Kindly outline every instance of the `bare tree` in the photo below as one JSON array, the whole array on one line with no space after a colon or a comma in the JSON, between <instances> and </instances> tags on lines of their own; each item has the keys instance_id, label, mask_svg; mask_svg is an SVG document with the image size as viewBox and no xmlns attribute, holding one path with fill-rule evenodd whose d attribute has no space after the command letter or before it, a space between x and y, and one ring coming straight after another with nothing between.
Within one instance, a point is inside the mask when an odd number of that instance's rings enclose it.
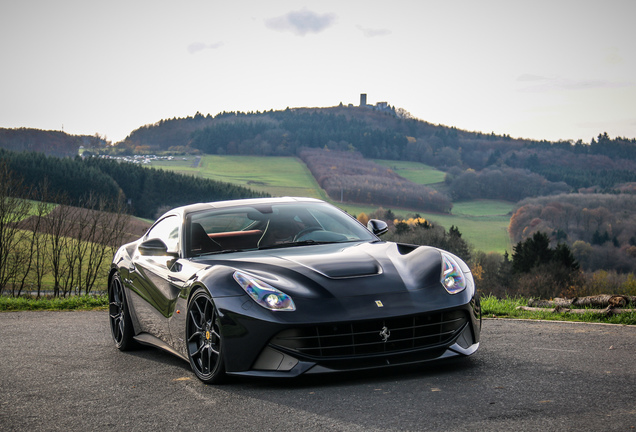
<instances>
[{"instance_id":1,"label":"bare tree","mask_svg":"<svg viewBox=\"0 0 636 432\"><path fill-rule=\"evenodd\" d=\"M127 212L127 208L120 202L107 202L101 201L99 211L97 214L98 224L99 228L93 241L93 252L90 256L87 272L91 276L85 278L85 282L86 293L90 292L98 279L106 277L109 269L104 267L104 262L111 259L115 251L123 242L124 237L128 228L130 216Z\"/></svg>"},{"instance_id":2,"label":"bare tree","mask_svg":"<svg viewBox=\"0 0 636 432\"><path fill-rule=\"evenodd\" d=\"M81 226L83 226L81 209L76 207L67 207L68 212L65 213L67 219L69 236L65 246L61 249L63 256L61 259L65 266L66 271L60 272L62 295L65 296L72 294L79 284L78 267L81 267L81 260L79 256L82 250L81 245L83 237Z\"/></svg>"},{"instance_id":3,"label":"bare tree","mask_svg":"<svg viewBox=\"0 0 636 432\"><path fill-rule=\"evenodd\" d=\"M24 186L21 180L10 172L3 162L0 166L0 293L11 286L11 295L21 295L28 286L36 287L38 297L42 294L45 277L51 273L53 280L53 296L90 293L97 281L106 276L105 263L111 258L114 251L123 241L127 233L130 217L121 203L107 202L90 195L82 201L83 208L73 207L66 204L50 204L50 202L69 202L63 195L50 197L46 182L40 185L36 196L34 191ZM26 198L38 199L38 204L33 205Z\"/></svg>"},{"instance_id":4,"label":"bare tree","mask_svg":"<svg viewBox=\"0 0 636 432\"><path fill-rule=\"evenodd\" d=\"M62 285L62 281L70 271L69 267L69 263L64 253L73 240L71 234L69 220L72 212L72 208L66 204L60 204L51 212L47 216L44 220L44 229L48 236L48 244L47 251L53 279L53 288L55 297L59 296ZM54 201L63 203L69 201L65 198L59 197Z\"/></svg>"},{"instance_id":5,"label":"bare tree","mask_svg":"<svg viewBox=\"0 0 636 432\"><path fill-rule=\"evenodd\" d=\"M29 217L22 226L24 228L20 233L20 245L14 252L20 263L19 271L15 274L13 296L20 296L27 283L35 284L37 291L37 297L40 297L43 286L43 282L44 276L48 273L49 267L46 259L47 241L47 236L41 229L43 218L50 210L53 205L48 203L42 198L35 207L35 214Z\"/></svg>"},{"instance_id":6,"label":"bare tree","mask_svg":"<svg viewBox=\"0 0 636 432\"><path fill-rule=\"evenodd\" d=\"M9 281L14 280L20 269L21 260L17 253L21 237L21 230L17 224L28 216L31 208L30 202L22 198L29 196L29 190L24 184L22 180L17 178L9 169L5 162L0 161L0 292L4 291Z\"/></svg>"},{"instance_id":7,"label":"bare tree","mask_svg":"<svg viewBox=\"0 0 636 432\"><path fill-rule=\"evenodd\" d=\"M84 208L76 211L73 218L74 224L73 230L75 239L72 245L73 253L72 258L73 268L71 272L75 285L86 294L90 293L98 280L106 275L107 269L104 269L104 263L112 257L115 248L120 245L125 234L129 218L124 206L95 197L91 195L84 200Z\"/></svg>"},{"instance_id":8,"label":"bare tree","mask_svg":"<svg viewBox=\"0 0 636 432\"><path fill-rule=\"evenodd\" d=\"M104 200L97 200L94 205L95 209L88 211L87 233L85 240L86 244L85 253L85 267L82 281L85 294L89 293L94 285L96 280L100 274L101 267L104 260L110 253L111 248L108 246L110 234L110 214L105 212L106 206Z\"/></svg>"},{"instance_id":9,"label":"bare tree","mask_svg":"<svg viewBox=\"0 0 636 432\"><path fill-rule=\"evenodd\" d=\"M48 272L50 267L46 259L46 251L47 237L45 233L40 232L40 228L43 218L50 209L50 205L45 202L47 201L39 201L36 207L37 213L34 218L36 226L33 228L31 238L32 259L34 264L33 271L35 278L35 282L37 289L37 297L41 297L41 292L43 288L43 281L45 276Z\"/></svg>"},{"instance_id":10,"label":"bare tree","mask_svg":"<svg viewBox=\"0 0 636 432\"><path fill-rule=\"evenodd\" d=\"M86 260L87 250L89 246L89 242L91 226L90 214L82 208L76 208L74 214L73 220L74 224L75 241L71 245L71 250L73 254L74 270L75 279L73 281L73 291L76 295L81 293L81 285L83 278L84 268L84 264ZM93 198L89 196L82 204L86 206Z\"/></svg>"}]
</instances>

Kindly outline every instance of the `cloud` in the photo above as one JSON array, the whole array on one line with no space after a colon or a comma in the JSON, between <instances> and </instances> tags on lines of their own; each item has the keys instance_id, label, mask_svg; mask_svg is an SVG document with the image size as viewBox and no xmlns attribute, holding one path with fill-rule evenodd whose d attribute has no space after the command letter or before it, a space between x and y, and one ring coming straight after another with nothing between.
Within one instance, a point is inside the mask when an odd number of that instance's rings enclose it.
<instances>
[{"instance_id":1,"label":"cloud","mask_svg":"<svg viewBox=\"0 0 636 432\"><path fill-rule=\"evenodd\" d=\"M190 54L194 54L201 51L208 49L217 49L223 46L223 42L218 42L210 44L206 44L201 42L194 42L189 45L188 45L187 49Z\"/></svg>"},{"instance_id":2,"label":"cloud","mask_svg":"<svg viewBox=\"0 0 636 432\"><path fill-rule=\"evenodd\" d=\"M557 76L549 77L539 75L527 74L522 74L517 79L518 82L528 83L528 85L520 89L523 92L544 92L558 90L581 90L605 88L618 88L631 85L630 83L622 82L613 82L605 80L595 79L578 79L566 78Z\"/></svg>"},{"instance_id":3,"label":"cloud","mask_svg":"<svg viewBox=\"0 0 636 432\"><path fill-rule=\"evenodd\" d=\"M360 26L356 26L361 32L362 30L363 35L368 38L380 36L386 36L391 34L392 33L390 30L386 29L376 29L364 28Z\"/></svg>"},{"instance_id":4,"label":"cloud","mask_svg":"<svg viewBox=\"0 0 636 432\"><path fill-rule=\"evenodd\" d=\"M547 79L546 77L538 75L528 74L521 74L517 79L517 81L524 82L530 82L543 81Z\"/></svg>"},{"instance_id":5,"label":"cloud","mask_svg":"<svg viewBox=\"0 0 636 432\"><path fill-rule=\"evenodd\" d=\"M318 33L323 31L334 24L336 17L334 13L318 14L306 9L298 11L292 11L285 15L265 20L265 24L268 28L279 31L291 31L297 35L302 36L308 33Z\"/></svg>"},{"instance_id":6,"label":"cloud","mask_svg":"<svg viewBox=\"0 0 636 432\"><path fill-rule=\"evenodd\" d=\"M595 80L591 79L583 80L574 80L564 79L558 81L557 85L562 88L568 90L592 89L593 88L609 88L622 87L624 84L610 82L605 80Z\"/></svg>"}]
</instances>

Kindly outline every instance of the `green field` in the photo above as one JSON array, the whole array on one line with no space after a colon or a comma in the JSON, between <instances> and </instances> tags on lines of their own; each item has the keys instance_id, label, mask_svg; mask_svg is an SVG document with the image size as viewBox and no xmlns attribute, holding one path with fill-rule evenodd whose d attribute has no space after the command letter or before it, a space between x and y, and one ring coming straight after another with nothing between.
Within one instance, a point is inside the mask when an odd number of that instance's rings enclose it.
<instances>
[{"instance_id":1,"label":"green field","mask_svg":"<svg viewBox=\"0 0 636 432\"><path fill-rule=\"evenodd\" d=\"M163 161L153 162L151 166L177 172L240 185L276 196L304 196L324 199L355 215L363 212L367 214L374 212L379 206L367 206L335 202L327 197L325 193L318 185L306 166L299 159L290 157L222 156L204 155L198 167L192 168L194 157L190 156L186 160L176 158L172 161ZM395 213L403 217L415 213L448 229L452 225L457 226L465 239L478 250L500 252L512 250L507 231L511 211L514 204L500 201L484 200L455 203L452 215L428 213L423 209L410 209L390 208ZM392 169L402 176L414 182L429 185L443 181L444 173L420 163L399 161L376 161Z\"/></svg>"},{"instance_id":2,"label":"green field","mask_svg":"<svg viewBox=\"0 0 636 432\"><path fill-rule=\"evenodd\" d=\"M30 200L26 200L29 204L28 213L23 215L19 218L21 220L13 220L13 222L18 222L31 216L38 215L38 205L41 204L37 201ZM57 204L46 203L47 207L46 207L44 215L48 214L51 211L57 207ZM14 217L18 218L16 217L14 214Z\"/></svg>"},{"instance_id":3,"label":"green field","mask_svg":"<svg viewBox=\"0 0 636 432\"><path fill-rule=\"evenodd\" d=\"M153 162L151 166L176 172L239 185L261 192L266 192L273 196L302 196L325 199L326 197L305 165L298 159L291 157L224 156L223 156L204 155L196 169L192 167L194 157L190 156L185 160L178 160Z\"/></svg>"},{"instance_id":4,"label":"green field","mask_svg":"<svg viewBox=\"0 0 636 432\"><path fill-rule=\"evenodd\" d=\"M458 216L479 217L502 216L509 219L514 208L515 204L507 201L487 200L471 200L473 201L460 202L454 203L452 211L453 214Z\"/></svg>"},{"instance_id":5,"label":"green field","mask_svg":"<svg viewBox=\"0 0 636 432\"><path fill-rule=\"evenodd\" d=\"M389 168L397 174L415 183L427 185L443 182L445 178L445 173L427 165L417 162L404 161L386 160L374 160L374 162Z\"/></svg>"}]
</instances>

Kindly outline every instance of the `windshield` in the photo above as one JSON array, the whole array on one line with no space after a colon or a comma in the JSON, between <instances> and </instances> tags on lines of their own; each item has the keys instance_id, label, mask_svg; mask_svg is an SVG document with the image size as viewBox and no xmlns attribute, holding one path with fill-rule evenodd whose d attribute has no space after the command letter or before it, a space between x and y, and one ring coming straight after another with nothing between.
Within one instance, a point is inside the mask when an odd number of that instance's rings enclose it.
<instances>
[{"instance_id":1,"label":"windshield","mask_svg":"<svg viewBox=\"0 0 636 432\"><path fill-rule=\"evenodd\" d=\"M187 218L186 232L188 256L236 251L298 246L297 245L377 240L368 230L350 216L329 204L320 202L303 202L301 203L278 203L207 210L190 214Z\"/></svg>"}]
</instances>

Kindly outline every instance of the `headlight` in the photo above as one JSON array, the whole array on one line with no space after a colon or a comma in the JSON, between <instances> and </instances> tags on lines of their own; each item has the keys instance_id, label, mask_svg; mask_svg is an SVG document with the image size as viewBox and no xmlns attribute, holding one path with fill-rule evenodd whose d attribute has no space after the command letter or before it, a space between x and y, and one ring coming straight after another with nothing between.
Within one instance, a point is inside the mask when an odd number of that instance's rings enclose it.
<instances>
[{"instance_id":1,"label":"headlight","mask_svg":"<svg viewBox=\"0 0 636 432\"><path fill-rule=\"evenodd\" d=\"M456 294L464 290L467 286L467 279L461 269L459 264L455 258L449 254L443 252L441 253L442 259L442 268L441 283L449 294Z\"/></svg>"},{"instance_id":2,"label":"headlight","mask_svg":"<svg viewBox=\"0 0 636 432\"><path fill-rule=\"evenodd\" d=\"M295 305L292 299L286 294L266 283L246 273L237 271L232 275L236 281L256 303L267 309L275 311L295 311Z\"/></svg>"}]
</instances>

